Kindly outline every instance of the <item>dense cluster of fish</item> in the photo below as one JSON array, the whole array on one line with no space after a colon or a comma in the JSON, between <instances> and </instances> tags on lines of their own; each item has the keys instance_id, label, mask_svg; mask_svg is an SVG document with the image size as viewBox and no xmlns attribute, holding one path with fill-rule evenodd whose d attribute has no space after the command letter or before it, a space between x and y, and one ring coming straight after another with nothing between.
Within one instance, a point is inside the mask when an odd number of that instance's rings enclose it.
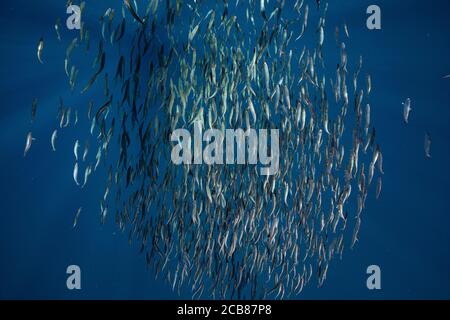
<instances>
[{"instance_id":1,"label":"dense cluster of fish","mask_svg":"<svg viewBox=\"0 0 450 320\"><path fill-rule=\"evenodd\" d=\"M371 75L361 76L363 59L358 58L353 71L345 42L350 38L346 24L335 27L335 41L327 45L337 49L338 65L325 59L327 2L302 0L292 1L212 1L150 0L143 10L135 2L124 0L121 19L111 7L101 16L98 49L93 65L95 70L87 83L81 86L80 94L95 91L103 99L99 104L94 100L87 106L87 119L98 150L92 163L87 142L83 148L78 139L73 148L75 159L73 179L78 186L84 187L99 165L107 167L106 188L100 203L102 223L112 211L118 227L129 235L129 240L138 242L149 266L178 292L185 285L192 290L193 298L282 298L298 294L314 276L322 286L333 257L343 257L347 229L352 228L349 246L353 247L358 240L364 206L372 181L377 181L374 196L380 197L383 169L382 155L371 120L371 107L368 102L372 91ZM260 176L256 165L240 165L172 164L170 155L173 144L170 140L171 131L179 128L192 129L195 124L203 128L279 129L280 162L278 172L271 176ZM78 68L70 62L72 54L83 45L89 52L91 37L83 22L79 35L68 44L65 60L65 69L71 89L76 91ZM65 106L62 98L58 114L60 129L78 121L78 111ZM305 40L315 10L319 19L308 36L318 39L313 43ZM57 128L50 138L52 150L56 150ZM37 54L41 64L44 41L40 39ZM61 42L60 21L55 24L57 39ZM33 139L31 132L27 138L26 154ZM112 68L116 71L113 80L107 74ZM81 212L81 207L75 215L74 228Z\"/></svg>"}]
</instances>

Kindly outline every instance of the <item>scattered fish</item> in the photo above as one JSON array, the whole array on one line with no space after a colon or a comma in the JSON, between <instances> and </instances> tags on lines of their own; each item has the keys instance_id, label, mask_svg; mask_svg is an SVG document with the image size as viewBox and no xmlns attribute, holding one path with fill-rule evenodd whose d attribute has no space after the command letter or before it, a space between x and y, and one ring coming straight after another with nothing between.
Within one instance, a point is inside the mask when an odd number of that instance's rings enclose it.
<instances>
[{"instance_id":1,"label":"scattered fish","mask_svg":"<svg viewBox=\"0 0 450 320\"><path fill-rule=\"evenodd\" d=\"M78 181L78 164L76 161L74 166L73 173L73 178L76 184L77 185L81 184Z\"/></svg>"},{"instance_id":2,"label":"scattered fish","mask_svg":"<svg viewBox=\"0 0 450 320\"><path fill-rule=\"evenodd\" d=\"M54 26L57 36L57 40L60 41L61 41L61 36L60 32L61 28L61 21L59 17L56 21L55 25Z\"/></svg>"},{"instance_id":3,"label":"scattered fish","mask_svg":"<svg viewBox=\"0 0 450 320\"><path fill-rule=\"evenodd\" d=\"M78 161L78 150L80 146L79 141L80 140L76 140L75 144L74 145L73 151L75 158L76 161Z\"/></svg>"}]
</instances>

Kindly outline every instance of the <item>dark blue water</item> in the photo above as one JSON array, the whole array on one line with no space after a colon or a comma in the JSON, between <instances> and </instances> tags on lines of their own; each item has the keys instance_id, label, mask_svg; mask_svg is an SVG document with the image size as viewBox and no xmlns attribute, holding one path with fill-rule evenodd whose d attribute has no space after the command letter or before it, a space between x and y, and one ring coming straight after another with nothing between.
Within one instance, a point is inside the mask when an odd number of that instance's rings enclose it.
<instances>
[{"instance_id":1,"label":"dark blue water","mask_svg":"<svg viewBox=\"0 0 450 320\"><path fill-rule=\"evenodd\" d=\"M333 260L326 283L319 289L312 283L297 298L382 299L450 298L450 204L448 191L450 154L450 79L441 79L450 72L450 4L447 0L423 1L376 1L382 11L382 31L369 31L366 27L366 9L373 1L359 0L329 2L327 45L332 45L334 26L346 20L350 31L348 50L352 63L363 54L365 70L372 74L373 92L371 96L372 118L377 130L377 140L382 144L385 174L381 199L367 198L360 235L360 241L353 251L346 250L342 260ZM177 295L161 280L155 280L151 272L147 271L144 256L138 254L138 246L128 244L127 235L119 233L112 218L104 225L100 225L98 200L102 197L104 185L100 171L83 192L74 185L71 174L73 167L73 143L86 128L80 127L59 131L57 153L51 152L49 138L57 123L56 116L59 96L67 97L66 104L87 106L89 98L71 94L63 74L65 47L57 44L53 28L56 17L66 20L65 1L32 1L18 0L0 3L0 91L0 139L2 148L0 160L0 189L2 198L0 216L0 298L55 298L60 299L83 298L142 298L147 299L190 298L188 291ZM66 267L72 264L80 265L82 275L82 289L70 291L66 287ZM87 2L86 24L96 25L98 17L115 1ZM381 290L370 291L366 287L366 267L373 264L381 267ZM408 126L402 122L402 103L407 97L411 97L413 109ZM432 159L425 160L423 149L424 134L427 130L433 136ZM44 52L44 66L38 63L36 57L37 42L42 35L47 40ZM25 159L23 155L26 134L31 129L37 139ZM36 123L30 125L31 100L40 97ZM73 218L79 206L83 207L77 228L72 230ZM62 32L66 42L75 36L63 26ZM97 52L93 38L91 52Z\"/></svg>"}]
</instances>

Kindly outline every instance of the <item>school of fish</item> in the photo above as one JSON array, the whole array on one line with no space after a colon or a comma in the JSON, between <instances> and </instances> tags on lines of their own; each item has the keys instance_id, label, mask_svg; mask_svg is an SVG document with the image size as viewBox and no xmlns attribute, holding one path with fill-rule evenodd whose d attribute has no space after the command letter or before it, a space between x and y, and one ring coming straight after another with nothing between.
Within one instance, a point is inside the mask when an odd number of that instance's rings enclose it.
<instances>
[{"instance_id":1,"label":"school of fish","mask_svg":"<svg viewBox=\"0 0 450 320\"><path fill-rule=\"evenodd\" d=\"M100 219L103 224L111 216L121 231L127 233L130 242L138 243L148 265L157 277L162 277L176 292L188 287L194 298L270 298L281 299L298 295L313 278L320 287L325 280L332 258L342 258L345 247L353 247L358 241L366 197L380 198L383 172L383 157L371 116L370 97L373 91L371 75L363 72L363 57L350 57L347 50L350 34L346 23L328 28L326 21L329 5L324 1L252 0L248 1L152 0L139 2L124 0L119 15L113 7L100 15L99 25L88 27L82 20L80 29L72 39L63 39L61 20L54 27L57 41L67 45L63 68L73 94L92 94L93 98L87 106L67 107L61 97L57 114L59 124L47 141L54 152L58 147L58 132L80 121L88 121L92 138L84 143L78 138L74 144L73 181L82 189L100 165L107 169L104 195L100 201ZM195 124L204 129L279 129L279 169L275 175L261 176L255 165L172 164L170 133L179 128L191 130ZM40 64L52 63L45 59L44 38L40 38L37 47L37 59ZM79 71L95 68L86 83L80 83ZM410 99L404 103L404 122L409 123ZM28 132L24 154L30 151L34 136ZM73 55L85 56L84 65L74 65ZM38 99L32 102L32 120L35 121ZM73 227L82 219L80 207L76 212ZM96 54L93 63L86 61L93 47ZM428 157L431 140L427 134L425 145ZM325 53L331 49L337 53L327 60ZM327 29L333 30L334 40L330 42ZM89 8L82 2L80 6L82 13Z\"/></svg>"}]
</instances>

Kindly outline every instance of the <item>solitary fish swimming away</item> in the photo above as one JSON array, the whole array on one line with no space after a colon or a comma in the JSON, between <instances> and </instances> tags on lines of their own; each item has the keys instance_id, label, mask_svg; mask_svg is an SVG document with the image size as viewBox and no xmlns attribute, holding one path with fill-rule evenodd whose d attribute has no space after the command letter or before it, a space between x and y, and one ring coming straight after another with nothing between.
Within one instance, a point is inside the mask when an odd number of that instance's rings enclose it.
<instances>
[{"instance_id":1,"label":"solitary fish swimming away","mask_svg":"<svg viewBox=\"0 0 450 320\"><path fill-rule=\"evenodd\" d=\"M56 143L57 133L57 129L55 129L52 134L51 138L51 142L52 150L55 151L56 151Z\"/></svg>"},{"instance_id":2,"label":"solitary fish swimming away","mask_svg":"<svg viewBox=\"0 0 450 320\"><path fill-rule=\"evenodd\" d=\"M37 52L37 56L40 63L43 64L42 56L44 45L44 41L42 37L41 37L38 44Z\"/></svg>"},{"instance_id":3,"label":"solitary fish swimming away","mask_svg":"<svg viewBox=\"0 0 450 320\"><path fill-rule=\"evenodd\" d=\"M409 116L410 113L412 109L411 106L411 102L410 98L408 98L402 103L403 105L403 118L405 123L408 124Z\"/></svg>"},{"instance_id":4,"label":"solitary fish swimming away","mask_svg":"<svg viewBox=\"0 0 450 320\"><path fill-rule=\"evenodd\" d=\"M77 186L78 184L79 186L78 175L78 164L76 161L74 166L73 173L73 178Z\"/></svg>"},{"instance_id":5,"label":"solitary fish swimming away","mask_svg":"<svg viewBox=\"0 0 450 320\"><path fill-rule=\"evenodd\" d=\"M431 158L431 145L432 141L429 132L426 132L424 142L424 146L425 156L427 159Z\"/></svg>"},{"instance_id":6,"label":"solitary fish swimming away","mask_svg":"<svg viewBox=\"0 0 450 320\"><path fill-rule=\"evenodd\" d=\"M74 219L73 223L73 227L74 229L77 225L78 221L82 208L81 206L77 211L75 216Z\"/></svg>"},{"instance_id":7,"label":"solitary fish swimming away","mask_svg":"<svg viewBox=\"0 0 450 320\"><path fill-rule=\"evenodd\" d=\"M31 147L33 139L34 140L36 139L32 137L32 132L29 132L27 135L25 148L24 151L24 155L25 157Z\"/></svg>"}]
</instances>

